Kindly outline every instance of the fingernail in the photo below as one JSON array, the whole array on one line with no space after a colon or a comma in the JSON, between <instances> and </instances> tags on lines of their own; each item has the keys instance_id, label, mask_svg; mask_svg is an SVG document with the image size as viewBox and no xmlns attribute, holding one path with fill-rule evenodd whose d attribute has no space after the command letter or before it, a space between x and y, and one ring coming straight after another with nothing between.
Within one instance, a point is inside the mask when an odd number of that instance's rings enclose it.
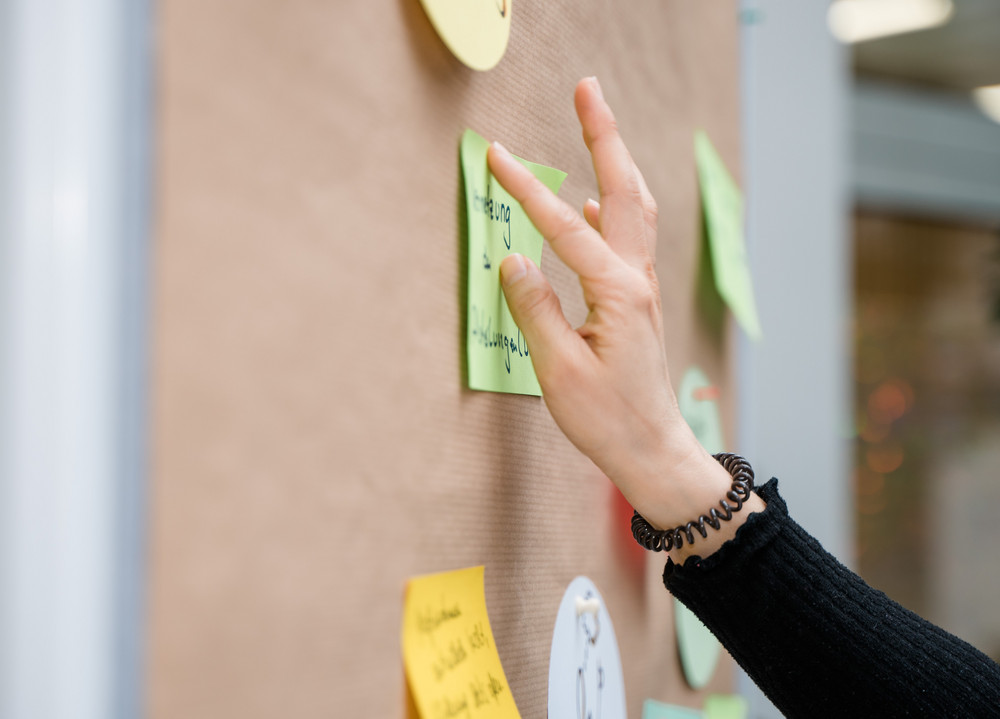
<instances>
[{"instance_id":1,"label":"fingernail","mask_svg":"<svg viewBox=\"0 0 1000 719\"><path fill-rule=\"evenodd\" d=\"M590 80L600 99L604 100L603 92L599 81L596 76L591 76Z\"/></svg>"},{"instance_id":2,"label":"fingernail","mask_svg":"<svg viewBox=\"0 0 1000 719\"><path fill-rule=\"evenodd\" d=\"M506 156L510 154L508 150L498 141L493 141L492 144L495 149L502 154Z\"/></svg>"},{"instance_id":3,"label":"fingernail","mask_svg":"<svg viewBox=\"0 0 1000 719\"><path fill-rule=\"evenodd\" d=\"M591 198L586 199L586 204L592 206L596 207L600 207L599 203L595 200Z\"/></svg>"},{"instance_id":4,"label":"fingernail","mask_svg":"<svg viewBox=\"0 0 1000 719\"><path fill-rule=\"evenodd\" d=\"M522 279L527 273L527 262L523 256L515 253L510 255L501 262L500 269L501 284L505 287L509 287Z\"/></svg>"}]
</instances>

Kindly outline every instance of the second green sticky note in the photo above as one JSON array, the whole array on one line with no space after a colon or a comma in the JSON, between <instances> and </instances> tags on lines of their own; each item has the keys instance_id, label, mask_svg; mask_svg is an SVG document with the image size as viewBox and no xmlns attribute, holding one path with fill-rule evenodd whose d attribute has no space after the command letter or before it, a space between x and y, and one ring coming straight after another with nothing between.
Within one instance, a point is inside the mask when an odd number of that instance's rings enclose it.
<instances>
[{"instance_id":1,"label":"second green sticky note","mask_svg":"<svg viewBox=\"0 0 1000 719\"><path fill-rule=\"evenodd\" d=\"M742 194L708 137L702 130L695 135L695 152L707 234L710 247L715 283L719 293L729 306L737 320L751 338L759 339L762 334L755 301L750 272L746 255L743 226L744 203Z\"/></svg>"}]
</instances>

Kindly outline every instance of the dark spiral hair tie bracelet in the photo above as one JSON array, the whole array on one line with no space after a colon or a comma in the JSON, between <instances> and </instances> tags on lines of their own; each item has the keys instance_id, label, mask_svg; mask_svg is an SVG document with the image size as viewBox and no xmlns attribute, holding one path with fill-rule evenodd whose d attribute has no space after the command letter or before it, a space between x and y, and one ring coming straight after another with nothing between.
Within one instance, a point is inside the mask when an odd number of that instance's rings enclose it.
<instances>
[{"instance_id":1,"label":"dark spiral hair tie bracelet","mask_svg":"<svg viewBox=\"0 0 1000 719\"><path fill-rule=\"evenodd\" d=\"M731 488L719 503L722 511L714 507L697 519L672 529L656 530L635 510L631 523L633 536L642 547L652 551L666 551L681 547L686 539L687 543L693 545L695 540L693 530L697 530L702 538L707 538L706 523L714 529L719 531L722 521L729 521L735 512L740 510L754 488L754 472L748 461L741 456L731 453L721 453L713 455L732 476L733 480Z\"/></svg>"}]
</instances>

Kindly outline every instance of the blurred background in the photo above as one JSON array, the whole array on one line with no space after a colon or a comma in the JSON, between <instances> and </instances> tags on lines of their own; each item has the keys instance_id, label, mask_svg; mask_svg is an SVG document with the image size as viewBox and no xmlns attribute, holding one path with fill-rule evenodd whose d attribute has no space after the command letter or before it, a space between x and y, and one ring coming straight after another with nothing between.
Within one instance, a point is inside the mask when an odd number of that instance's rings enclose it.
<instances>
[{"instance_id":1,"label":"blurred background","mask_svg":"<svg viewBox=\"0 0 1000 719\"><path fill-rule=\"evenodd\" d=\"M755 460L760 475L796 478L783 485L794 516L872 585L1000 661L1000 554L1000 521L1000 301L1000 3L993 0L746 0L733 4L742 26L744 188L747 196L747 236L765 337L760 345L738 340L739 448ZM7 718L126 717L142 715L146 505L150 210L153 187L156 7L150 0L0 0L0 716ZM756 716L776 716L746 680Z\"/></svg>"},{"instance_id":2,"label":"blurred background","mask_svg":"<svg viewBox=\"0 0 1000 719\"><path fill-rule=\"evenodd\" d=\"M852 232L853 476L855 516L854 555L859 573L898 601L967 640L1000 661L1000 615L991 599L1000 593L1000 564L991 549L1000 543L1000 525L990 518L990 508L1000 496L1000 424L1000 134L1000 4L990 0L961 0L940 4L940 23L928 29L853 44L853 87L851 112L853 208Z\"/></svg>"}]
</instances>

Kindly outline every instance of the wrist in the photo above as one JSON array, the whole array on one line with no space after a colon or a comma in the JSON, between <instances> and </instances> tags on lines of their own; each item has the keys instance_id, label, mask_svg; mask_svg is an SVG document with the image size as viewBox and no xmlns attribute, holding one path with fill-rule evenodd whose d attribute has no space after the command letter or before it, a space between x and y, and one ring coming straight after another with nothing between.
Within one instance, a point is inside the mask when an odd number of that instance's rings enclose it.
<instances>
[{"instance_id":1,"label":"wrist","mask_svg":"<svg viewBox=\"0 0 1000 719\"><path fill-rule=\"evenodd\" d=\"M743 526L751 514L762 512L766 509L766 502L755 492L751 492L740 511L733 514L731 521L721 523L719 531L710 531L705 539L696 535L694 544L685 544L668 552L668 555L675 564L681 565L690 557L694 556L704 558L709 557L719 549L728 541L734 538L739 528Z\"/></svg>"},{"instance_id":2,"label":"wrist","mask_svg":"<svg viewBox=\"0 0 1000 719\"><path fill-rule=\"evenodd\" d=\"M725 468L696 441L692 434L688 445L679 450L667 450L634 483L631 491L627 497L634 508L656 529L668 529L685 523L716 506L730 488L733 480Z\"/></svg>"},{"instance_id":3,"label":"wrist","mask_svg":"<svg viewBox=\"0 0 1000 719\"><path fill-rule=\"evenodd\" d=\"M637 542L642 546L653 551L673 551L672 558L679 563L694 554L706 556L711 554L729 539L733 537L749 515L765 508L763 500L752 492L754 485L754 473L752 467L743 457L730 453L720 453L713 458L732 480L730 486L716 506L711 506L686 521L660 520L666 527L658 528L637 510L632 519L632 532ZM704 485L707 493L708 483L696 482L694 486Z\"/></svg>"}]
</instances>

